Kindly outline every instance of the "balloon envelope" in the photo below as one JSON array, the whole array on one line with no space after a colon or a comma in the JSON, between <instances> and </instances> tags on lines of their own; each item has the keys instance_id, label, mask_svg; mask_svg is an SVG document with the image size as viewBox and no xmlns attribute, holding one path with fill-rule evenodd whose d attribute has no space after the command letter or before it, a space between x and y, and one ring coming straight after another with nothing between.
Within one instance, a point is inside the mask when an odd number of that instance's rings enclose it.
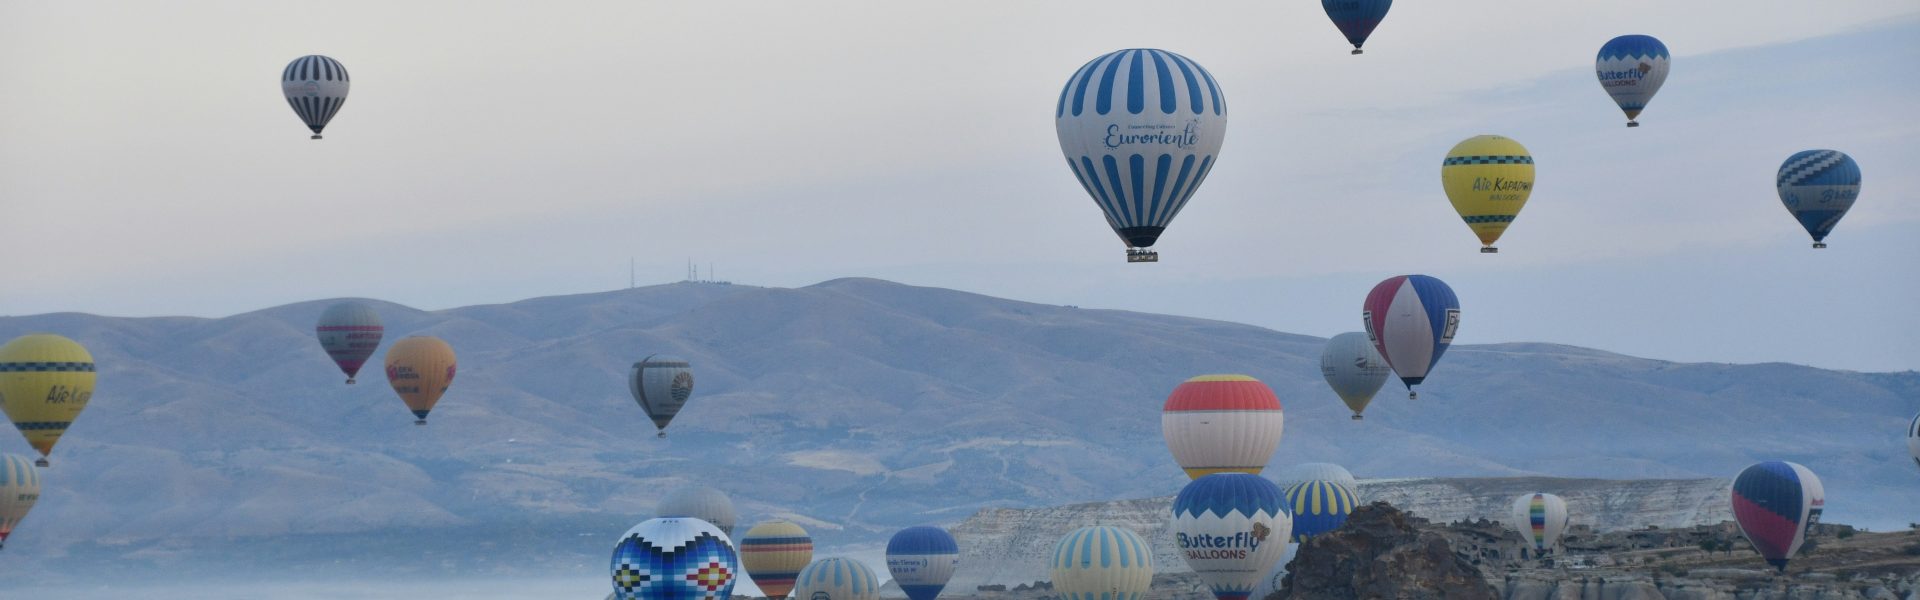
<instances>
[{"instance_id":1,"label":"balloon envelope","mask_svg":"<svg viewBox=\"0 0 1920 600\"><path fill-rule=\"evenodd\" d=\"M1601 84L1628 119L1628 126L1637 126L1637 117L1664 82L1669 70L1671 59L1667 48L1657 39L1644 35L1623 35L1608 41L1600 50L1596 59L1596 74Z\"/></svg>"},{"instance_id":2,"label":"balloon envelope","mask_svg":"<svg viewBox=\"0 0 1920 600\"><path fill-rule=\"evenodd\" d=\"M1289 571L1289 566L1291 562L1297 555L1299 544L1295 543L1287 543L1285 552L1280 559L1261 579L1248 597L1252 600L1261 600L1280 590L1283 586L1284 580Z\"/></svg>"},{"instance_id":3,"label":"balloon envelope","mask_svg":"<svg viewBox=\"0 0 1920 600\"><path fill-rule=\"evenodd\" d=\"M630 372L629 383L630 392L659 430L661 437L665 437L664 429L689 400L693 391L694 380L689 361L677 357L654 355L634 364Z\"/></svg>"},{"instance_id":4,"label":"balloon envelope","mask_svg":"<svg viewBox=\"0 0 1920 600\"><path fill-rule=\"evenodd\" d=\"M807 566L799 575L792 595L797 600L878 600L879 583L874 571L861 562L850 558L834 557L815 561Z\"/></svg>"},{"instance_id":5,"label":"balloon envelope","mask_svg":"<svg viewBox=\"0 0 1920 600\"><path fill-rule=\"evenodd\" d=\"M679 488L663 499L657 507L657 516L666 517L688 517L700 519L714 526L729 537L736 522L736 514L733 504L728 496L719 490L705 486L695 485Z\"/></svg>"},{"instance_id":6,"label":"balloon envelope","mask_svg":"<svg viewBox=\"0 0 1920 600\"><path fill-rule=\"evenodd\" d=\"M1553 549L1568 526L1570 518L1565 501L1554 494L1534 493L1520 495L1510 505L1510 524L1535 552L1545 552Z\"/></svg>"},{"instance_id":7,"label":"balloon envelope","mask_svg":"<svg viewBox=\"0 0 1920 600\"><path fill-rule=\"evenodd\" d=\"M384 328L377 314L370 306L360 302L348 301L329 306L323 313L316 325L316 334L323 349L348 378L346 382L352 384L365 362L376 350L383 336Z\"/></svg>"},{"instance_id":8,"label":"balloon envelope","mask_svg":"<svg viewBox=\"0 0 1920 600\"><path fill-rule=\"evenodd\" d=\"M89 352L73 340L53 334L28 334L14 339L0 347L0 407L33 448L42 455L39 465L46 466L45 458L90 401L95 385L95 365Z\"/></svg>"},{"instance_id":9,"label":"balloon envelope","mask_svg":"<svg viewBox=\"0 0 1920 600\"><path fill-rule=\"evenodd\" d=\"M1336 529L1344 523L1356 506L1356 493L1350 488L1334 481L1307 481L1287 487L1284 492L1292 514L1292 541L1303 542L1309 538Z\"/></svg>"},{"instance_id":10,"label":"balloon envelope","mask_svg":"<svg viewBox=\"0 0 1920 600\"><path fill-rule=\"evenodd\" d=\"M1832 150L1805 150L1792 155L1779 169L1776 182L1779 196L1784 205L1815 241L1814 248L1825 248L1824 239L1855 202L1859 194L1861 185L1861 171L1855 162L1845 153Z\"/></svg>"},{"instance_id":11,"label":"balloon envelope","mask_svg":"<svg viewBox=\"0 0 1920 600\"><path fill-rule=\"evenodd\" d=\"M336 60L322 55L309 55L292 60L283 71L282 81L283 93L295 113L313 132L312 139L320 139L322 131L343 105L349 91L350 81L344 66Z\"/></svg>"},{"instance_id":12,"label":"balloon envelope","mask_svg":"<svg viewBox=\"0 0 1920 600\"><path fill-rule=\"evenodd\" d=\"M1824 489L1817 477L1806 467L1792 462L1770 461L1748 466L1735 478L1731 500L1736 521L1742 533L1769 564L1784 572L1789 561L1804 543L1807 530L1817 521L1824 507Z\"/></svg>"},{"instance_id":13,"label":"balloon envelope","mask_svg":"<svg viewBox=\"0 0 1920 600\"><path fill-rule=\"evenodd\" d=\"M1344 467L1331 463L1318 462L1293 465L1282 470L1277 479L1277 485L1283 489L1299 483L1314 481L1328 481L1340 484L1357 493L1359 489L1356 478Z\"/></svg>"},{"instance_id":14,"label":"balloon envelope","mask_svg":"<svg viewBox=\"0 0 1920 600\"><path fill-rule=\"evenodd\" d=\"M1150 248L1212 170L1223 140L1228 117L1223 94L1209 73L1185 56L1156 49L1128 49L1107 54L1085 64L1070 78L1063 90L1056 109L1056 133L1070 169L1104 214L1110 226L1130 248Z\"/></svg>"},{"instance_id":15,"label":"balloon envelope","mask_svg":"<svg viewBox=\"0 0 1920 600\"><path fill-rule=\"evenodd\" d=\"M1439 279L1423 275L1406 275L1389 278L1376 285L1366 299L1363 309L1363 322L1374 347L1399 376L1409 390L1423 381L1451 343L1459 323L1460 310L1458 300L1451 288Z\"/></svg>"},{"instance_id":16,"label":"balloon envelope","mask_svg":"<svg viewBox=\"0 0 1920 600\"><path fill-rule=\"evenodd\" d=\"M1920 466L1920 414L1917 414L1909 428L1907 440L1911 454L1916 466Z\"/></svg>"},{"instance_id":17,"label":"balloon envelope","mask_svg":"<svg viewBox=\"0 0 1920 600\"><path fill-rule=\"evenodd\" d=\"M0 547L2 547L14 529L25 517L37 501L40 493L40 480L30 458L12 454L0 454Z\"/></svg>"},{"instance_id":18,"label":"balloon envelope","mask_svg":"<svg viewBox=\"0 0 1920 600\"><path fill-rule=\"evenodd\" d=\"M1329 385L1352 412L1355 420L1361 419L1364 410L1392 372L1364 332L1349 332L1337 335L1330 339L1324 348L1321 358L1321 369L1323 376Z\"/></svg>"},{"instance_id":19,"label":"balloon envelope","mask_svg":"<svg viewBox=\"0 0 1920 600\"><path fill-rule=\"evenodd\" d=\"M385 361L386 374L390 384L416 418L416 424L424 425L427 416L450 385L457 371L456 359L451 347L439 338L427 336L412 336L401 340L388 349Z\"/></svg>"},{"instance_id":20,"label":"balloon envelope","mask_svg":"<svg viewBox=\"0 0 1920 600\"><path fill-rule=\"evenodd\" d=\"M1271 458L1281 438L1284 422L1282 408L1276 395L1264 384L1246 375L1204 375L1189 379L1175 388L1163 407L1163 436L1176 461L1191 478L1222 472L1259 473Z\"/></svg>"},{"instance_id":21,"label":"balloon envelope","mask_svg":"<svg viewBox=\"0 0 1920 600\"><path fill-rule=\"evenodd\" d=\"M1283 555L1293 525L1282 491L1271 482L1259 476L1243 473L1216 473L1196 479L1186 485L1174 500L1172 528L1178 549L1186 562L1209 586L1218 600L1245 600L1259 581Z\"/></svg>"},{"instance_id":22,"label":"balloon envelope","mask_svg":"<svg viewBox=\"0 0 1920 600\"><path fill-rule=\"evenodd\" d=\"M1323 8L1338 29L1354 47L1353 54L1361 54L1361 48L1371 33L1380 23L1391 7L1392 0L1322 0Z\"/></svg>"},{"instance_id":23,"label":"balloon envelope","mask_svg":"<svg viewBox=\"0 0 1920 600\"><path fill-rule=\"evenodd\" d=\"M1149 589L1153 573L1152 552L1148 543L1133 531L1119 527L1102 525L1080 528L1064 536L1055 548L1050 561L1052 583L1061 600L1142 600Z\"/></svg>"},{"instance_id":24,"label":"balloon envelope","mask_svg":"<svg viewBox=\"0 0 1920 600\"><path fill-rule=\"evenodd\" d=\"M794 586L799 571L811 562L813 548L811 539L803 528L793 523L782 521L767 521L759 524L748 530L739 543L740 559L747 573L766 597L777 600L788 595Z\"/></svg>"},{"instance_id":25,"label":"balloon envelope","mask_svg":"<svg viewBox=\"0 0 1920 600\"><path fill-rule=\"evenodd\" d=\"M1481 135L1462 141L1450 150L1443 162L1442 175L1443 187L1453 207L1483 244L1482 253L1496 252L1493 245L1503 234L1529 199L1534 182L1534 160L1524 147L1512 139L1493 135Z\"/></svg>"},{"instance_id":26,"label":"balloon envelope","mask_svg":"<svg viewBox=\"0 0 1920 600\"><path fill-rule=\"evenodd\" d=\"M911 600L932 600L937 597L955 572L959 562L959 549L953 537L944 529L927 526L917 526L901 530L890 539L886 551L887 568L894 579Z\"/></svg>"},{"instance_id":27,"label":"balloon envelope","mask_svg":"<svg viewBox=\"0 0 1920 600\"><path fill-rule=\"evenodd\" d=\"M624 534L614 550L610 569L615 596L621 600L728 600L739 572L735 551L723 532L703 521L690 518L655 518L640 523Z\"/></svg>"}]
</instances>

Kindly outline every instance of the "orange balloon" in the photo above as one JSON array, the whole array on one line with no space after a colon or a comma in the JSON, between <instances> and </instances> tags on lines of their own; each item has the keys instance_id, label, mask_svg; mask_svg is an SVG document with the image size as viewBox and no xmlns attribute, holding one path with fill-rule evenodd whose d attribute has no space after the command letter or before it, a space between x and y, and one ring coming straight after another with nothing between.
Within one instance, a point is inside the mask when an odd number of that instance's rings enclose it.
<instances>
[{"instance_id":1,"label":"orange balloon","mask_svg":"<svg viewBox=\"0 0 1920 600\"><path fill-rule=\"evenodd\" d=\"M412 336L395 343L387 352L385 362L386 374L391 386L417 418L416 425L425 425L427 416L451 383L456 373L456 360L452 348L442 340L429 336Z\"/></svg>"}]
</instances>

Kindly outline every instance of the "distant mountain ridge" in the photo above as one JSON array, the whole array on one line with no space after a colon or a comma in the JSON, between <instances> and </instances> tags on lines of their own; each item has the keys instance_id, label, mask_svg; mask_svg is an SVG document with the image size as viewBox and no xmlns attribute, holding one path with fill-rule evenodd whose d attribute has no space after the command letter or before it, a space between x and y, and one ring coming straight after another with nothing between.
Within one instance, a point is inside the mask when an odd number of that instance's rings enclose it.
<instances>
[{"instance_id":1,"label":"distant mountain ridge","mask_svg":"<svg viewBox=\"0 0 1920 600\"><path fill-rule=\"evenodd\" d=\"M409 334L436 334L455 347L461 371L427 427L417 427L377 374L346 387L313 338L313 322L330 300L298 303L222 318L113 318L69 313L0 318L0 339L38 330L62 333L87 345L101 367L97 396L55 452L40 505L0 555L0 562L81 569L56 559L69 553L129 567L198 560L212 550L277 538L408 535L415 545L439 532L513 531L591 557L675 486L697 480L732 493L744 524L777 516L805 523L823 545L875 543L905 524L955 522L982 508L1043 506L1172 495L1186 479L1167 456L1159 432L1159 407L1174 385L1195 373L1246 372L1272 385L1287 411L1287 433L1272 464L1337 461L1364 477L1553 475L1628 479L1726 477L1756 459L1786 459L1808 464L1827 482L1829 520L1884 527L1908 522L1919 495L1900 435L1920 400L1920 373L1846 373L1791 365L1679 364L1546 343L1455 346L1413 402L1385 388L1363 421L1352 422L1318 375L1319 338L1201 319L1044 305L867 279L842 279L794 289L683 283L428 312L372 300L387 326L386 346ZM660 440L624 387L630 363L652 352L686 356L696 371L695 397ZM25 443L9 435L0 449L25 453Z\"/></svg>"}]
</instances>

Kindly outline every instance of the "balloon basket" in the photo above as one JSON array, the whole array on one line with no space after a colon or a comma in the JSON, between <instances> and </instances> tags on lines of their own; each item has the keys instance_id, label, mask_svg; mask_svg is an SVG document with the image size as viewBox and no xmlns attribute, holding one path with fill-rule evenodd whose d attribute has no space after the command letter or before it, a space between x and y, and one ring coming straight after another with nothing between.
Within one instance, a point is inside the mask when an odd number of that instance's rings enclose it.
<instances>
[{"instance_id":1,"label":"balloon basket","mask_svg":"<svg viewBox=\"0 0 1920 600\"><path fill-rule=\"evenodd\" d=\"M352 378L350 378L345 381L346 386L347 385L354 385L356 384L356 380Z\"/></svg>"},{"instance_id":2,"label":"balloon basket","mask_svg":"<svg viewBox=\"0 0 1920 600\"><path fill-rule=\"evenodd\" d=\"M310 137L311 140L318 140L322 139L322 135L316 134Z\"/></svg>"},{"instance_id":3,"label":"balloon basket","mask_svg":"<svg viewBox=\"0 0 1920 600\"><path fill-rule=\"evenodd\" d=\"M1355 414L1351 416L1351 420L1355 421L1359 421L1364 420L1363 416L1359 414Z\"/></svg>"},{"instance_id":4,"label":"balloon basket","mask_svg":"<svg viewBox=\"0 0 1920 600\"><path fill-rule=\"evenodd\" d=\"M428 422L424 419L418 419L413 423L417 426L425 426Z\"/></svg>"},{"instance_id":5,"label":"balloon basket","mask_svg":"<svg viewBox=\"0 0 1920 600\"><path fill-rule=\"evenodd\" d=\"M1631 128L1636 128L1640 125L1635 121L1630 120L1626 125L1626 127Z\"/></svg>"},{"instance_id":6,"label":"balloon basket","mask_svg":"<svg viewBox=\"0 0 1920 600\"><path fill-rule=\"evenodd\" d=\"M1127 262L1132 263L1158 263L1158 253L1153 251L1142 249L1129 249L1127 252Z\"/></svg>"},{"instance_id":7,"label":"balloon basket","mask_svg":"<svg viewBox=\"0 0 1920 600\"><path fill-rule=\"evenodd\" d=\"M1351 51L1350 55L1359 55L1363 54L1363 50L1357 47Z\"/></svg>"},{"instance_id":8,"label":"balloon basket","mask_svg":"<svg viewBox=\"0 0 1920 600\"><path fill-rule=\"evenodd\" d=\"M1827 244L1823 242L1816 242L1812 244L1812 248L1818 249L1822 249L1827 248Z\"/></svg>"},{"instance_id":9,"label":"balloon basket","mask_svg":"<svg viewBox=\"0 0 1920 600\"><path fill-rule=\"evenodd\" d=\"M1411 400L1418 398L1416 391L1409 390L1408 398Z\"/></svg>"},{"instance_id":10,"label":"balloon basket","mask_svg":"<svg viewBox=\"0 0 1920 600\"><path fill-rule=\"evenodd\" d=\"M35 465L39 467L50 467L50 462L44 457L35 460Z\"/></svg>"},{"instance_id":11,"label":"balloon basket","mask_svg":"<svg viewBox=\"0 0 1920 600\"><path fill-rule=\"evenodd\" d=\"M667 434L662 430L657 433L657 438L659 438L663 439L667 437Z\"/></svg>"},{"instance_id":12,"label":"balloon basket","mask_svg":"<svg viewBox=\"0 0 1920 600\"><path fill-rule=\"evenodd\" d=\"M1498 253L1498 248L1489 246L1480 249L1480 253L1487 254L1491 254Z\"/></svg>"}]
</instances>

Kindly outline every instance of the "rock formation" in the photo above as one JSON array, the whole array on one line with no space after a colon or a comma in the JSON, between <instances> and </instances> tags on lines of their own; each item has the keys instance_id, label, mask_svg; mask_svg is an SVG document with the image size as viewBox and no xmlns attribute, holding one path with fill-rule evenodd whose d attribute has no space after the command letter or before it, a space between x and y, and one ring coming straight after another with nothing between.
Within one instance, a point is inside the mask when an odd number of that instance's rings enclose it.
<instances>
[{"instance_id":1,"label":"rock formation","mask_svg":"<svg viewBox=\"0 0 1920 600\"><path fill-rule=\"evenodd\" d=\"M1470 561L1456 553L1446 535L1419 529L1424 522L1381 501L1357 508L1343 527L1304 543L1277 598L1284 600L1334 600L1358 598L1402 600L1494 600L1498 596L1483 574Z\"/></svg>"}]
</instances>

